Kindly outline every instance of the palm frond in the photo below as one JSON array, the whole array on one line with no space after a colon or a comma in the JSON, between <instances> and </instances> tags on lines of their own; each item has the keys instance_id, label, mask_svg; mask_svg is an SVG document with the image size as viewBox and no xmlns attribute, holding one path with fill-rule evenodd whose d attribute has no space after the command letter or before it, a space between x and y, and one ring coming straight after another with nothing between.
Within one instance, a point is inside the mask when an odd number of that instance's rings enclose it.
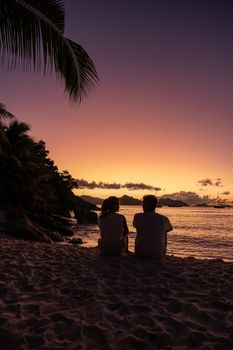
<instances>
[{"instance_id":1,"label":"palm frond","mask_svg":"<svg viewBox=\"0 0 233 350\"><path fill-rule=\"evenodd\" d=\"M10 123L7 131L11 137L15 140L21 139L23 136L27 135L27 134L30 129L29 125L27 123L23 122L20 122L16 119L11 122Z\"/></svg>"},{"instance_id":2,"label":"palm frond","mask_svg":"<svg viewBox=\"0 0 233 350\"><path fill-rule=\"evenodd\" d=\"M15 116L6 110L6 106L4 104L0 103L0 151L2 151L2 146L6 146L10 143L8 143L8 139L6 135L5 126L1 119L11 119L15 117Z\"/></svg>"},{"instance_id":3,"label":"palm frond","mask_svg":"<svg viewBox=\"0 0 233 350\"><path fill-rule=\"evenodd\" d=\"M20 0L16 2L23 4L21 5L31 7L32 11L36 10L42 14L47 18L64 34L65 20L65 12L64 1L58 0L52 0L48 1L44 0L32 0L20 1Z\"/></svg>"},{"instance_id":4,"label":"palm frond","mask_svg":"<svg viewBox=\"0 0 233 350\"><path fill-rule=\"evenodd\" d=\"M5 129L1 122L0 123L0 154L2 153L2 149L3 145L6 146L8 145L8 141L5 131Z\"/></svg>"},{"instance_id":5,"label":"palm frond","mask_svg":"<svg viewBox=\"0 0 233 350\"><path fill-rule=\"evenodd\" d=\"M86 94L89 87L98 82L97 74L93 62L82 47L65 38L63 34L64 30L64 15L63 2L59 1L51 0L38 1L34 0L0 0L0 53L3 63L7 63L7 68L12 69L18 68L38 70L43 70L46 74L54 70L57 76L65 80L65 89L68 93L71 100L76 101L81 101Z\"/></svg>"},{"instance_id":6,"label":"palm frond","mask_svg":"<svg viewBox=\"0 0 233 350\"><path fill-rule=\"evenodd\" d=\"M80 100L85 97L86 97L88 89L94 84L92 83L98 83L98 78L96 70L93 62L84 49L78 44L66 38L66 40L71 49L78 65L76 68L75 65L71 66L65 60L66 67L64 67L64 60L62 59L60 62L61 65L60 68L61 70L63 66L65 69L69 76L69 80L66 80L66 88L70 93L70 98L77 96ZM79 84L75 84L77 77L79 80ZM68 47L67 51L71 50ZM68 88L71 87L71 89Z\"/></svg>"},{"instance_id":7,"label":"palm frond","mask_svg":"<svg viewBox=\"0 0 233 350\"><path fill-rule=\"evenodd\" d=\"M8 118L12 118L15 116L12 114L6 110L6 106L4 104L0 103L0 118L4 119Z\"/></svg>"}]
</instances>

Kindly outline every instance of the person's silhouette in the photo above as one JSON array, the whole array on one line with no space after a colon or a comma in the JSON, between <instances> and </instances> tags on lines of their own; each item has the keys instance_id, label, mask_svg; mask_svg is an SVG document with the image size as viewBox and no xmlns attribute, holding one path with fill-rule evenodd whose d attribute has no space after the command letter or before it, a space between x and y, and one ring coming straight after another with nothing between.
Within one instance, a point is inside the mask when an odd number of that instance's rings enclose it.
<instances>
[{"instance_id":1,"label":"person's silhouette","mask_svg":"<svg viewBox=\"0 0 233 350\"><path fill-rule=\"evenodd\" d=\"M119 209L119 201L117 197L112 196L104 200L101 209L101 213L99 217L99 221L98 223L100 231L100 235L101 237L98 241L98 245L100 249L101 253L105 254L120 255L128 252L128 232L129 232L126 221L125 217L121 214L118 213Z\"/></svg>"},{"instance_id":2,"label":"person's silhouette","mask_svg":"<svg viewBox=\"0 0 233 350\"><path fill-rule=\"evenodd\" d=\"M137 233L135 241L135 252L137 256L142 257L155 258L160 260L164 258L166 254L167 238L167 232L171 231L173 228L168 218L155 212L156 207L158 202L157 198L153 195L148 195L143 197L143 213L138 213L134 215L133 225L136 229Z\"/></svg>"}]
</instances>

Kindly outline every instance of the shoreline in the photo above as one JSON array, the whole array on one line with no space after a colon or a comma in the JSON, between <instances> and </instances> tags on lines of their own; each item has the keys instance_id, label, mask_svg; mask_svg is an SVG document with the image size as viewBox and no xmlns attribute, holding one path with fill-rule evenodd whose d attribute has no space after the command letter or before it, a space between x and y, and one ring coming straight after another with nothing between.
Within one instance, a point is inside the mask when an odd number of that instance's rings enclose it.
<instances>
[{"instance_id":1,"label":"shoreline","mask_svg":"<svg viewBox=\"0 0 233 350\"><path fill-rule=\"evenodd\" d=\"M212 255L208 255L206 247L205 249L206 253L203 254L204 251L199 252L199 256L195 255L195 251L187 252L182 252L181 246L178 247L174 246L174 236L178 238L180 236L176 234L174 229L173 233L169 233L170 237L168 235L167 255L182 258L194 258L198 260L222 260L225 262L233 262L233 254L231 258L225 257L225 255L221 255L221 250L212 251ZM77 224L73 226L74 232L74 238L81 238L83 241L82 247L87 248L96 248L98 244L97 242L99 237L99 230L97 225ZM136 235L136 231L129 231L129 251L134 254L134 244ZM196 238L192 237L193 240L198 240L199 237ZM67 244L66 242L62 242L59 244ZM186 239L190 238L187 234Z\"/></svg>"},{"instance_id":2,"label":"shoreline","mask_svg":"<svg viewBox=\"0 0 233 350\"><path fill-rule=\"evenodd\" d=\"M1 260L0 269L1 323L0 336L1 349L103 349L188 349L192 348L203 349L232 349L233 339L233 263L216 260L200 260L193 258L182 258L167 256L165 262L159 264L152 260L141 260L132 255L124 257L101 256L96 248L86 248L79 246L41 243L1 238L0 254Z\"/></svg>"}]
</instances>

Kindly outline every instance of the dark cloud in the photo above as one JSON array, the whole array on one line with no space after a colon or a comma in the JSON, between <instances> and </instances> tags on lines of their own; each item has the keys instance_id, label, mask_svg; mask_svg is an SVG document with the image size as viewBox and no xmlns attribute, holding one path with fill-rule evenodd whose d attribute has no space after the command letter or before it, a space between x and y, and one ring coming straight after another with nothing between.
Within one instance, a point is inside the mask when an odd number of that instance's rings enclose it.
<instances>
[{"instance_id":1,"label":"dark cloud","mask_svg":"<svg viewBox=\"0 0 233 350\"><path fill-rule=\"evenodd\" d=\"M225 191L220 194L224 195L230 195L230 192L229 191Z\"/></svg>"},{"instance_id":2,"label":"dark cloud","mask_svg":"<svg viewBox=\"0 0 233 350\"><path fill-rule=\"evenodd\" d=\"M121 185L116 183L112 183L110 184L102 182L96 183L95 181L89 182L83 179L79 179L81 180L76 180L78 185L78 188L82 189L86 188L91 189L101 188L99 189L120 189L121 187Z\"/></svg>"},{"instance_id":3,"label":"dark cloud","mask_svg":"<svg viewBox=\"0 0 233 350\"><path fill-rule=\"evenodd\" d=\"M78 186L80 189L87 188L92 189L96 188L96 183L94 182L89 183L89 182L83 179L77 179L76 181Z\"/></svg>"},{"instance_id":4,"label":"dark cloud","mask_svg":"<svg viewBox=\"0 0 233 350\"><path fill-rule=\"evenodd\" d=\"M219 187L223 187L222 183L222 179L221 178L217 178L216 183L215 181L215 186Z\"/></svg>"},{"instance_id":5,"label":"dark cloud","mask_svg":"<svg viewBox=\"0 0 233 350\"><path fill-rule=\"evenodd\" d=\"M100 182L96 183L95 181L89 182L83 179L79 179L81 180L76 180L78 185L78 188L81 189L87 188L90 189L97 189L95 188L104 189L118 189L125 188L129 190L144 190L161 191L161 188L152 186L151 185L147 185L143 183L127 183L123 185L116 183L108 183Z\"/></svg>"},{"instance_id":6,"label":"dark cloud","mask_svg":"<svg viewBox=\"0 0 233 350\"><path fill-rule=\"evenodd\" d=\"M209 186L223 187L222 180L221 178L217 178L214 182L212 179L208 178L200 180L197 183L202 186L204 187Z\"/></svg>"},{"instance_id":7,"label":"dark cloud","mask_svg":"<svg viewBox=\"0 0 233 350\"><path fill-rule=\"evenodd\" d=\"M161 191L161 188L152 186L151 185L147 185L143 183L127 183L121 187L126 188L130 190L148 190L157 191Z\"/></svg>"},{"instance_id":8,"label":"dark cloud","mask_svg":"<svg viewBox=\"0 0 233 350\"><path fill-rule=\"evenodd\" d=\"M102 185L98 188L109 189L119 189L121 188L121 184L113 183L107 184L109 183L105 183L99 182L101 183L98 183Z\"/></svg>"},{"instance_id":9,"label":"dark cloud","mask_svg":"<svg viewBox=\"0 0 233 350\"><path fill-rule=\"evenodd\" d=\"M211 179L207 178L205 179L199 180L198 183L199 184L202 186L213 186L214 185Z\"/></svg>"}]
</instances>

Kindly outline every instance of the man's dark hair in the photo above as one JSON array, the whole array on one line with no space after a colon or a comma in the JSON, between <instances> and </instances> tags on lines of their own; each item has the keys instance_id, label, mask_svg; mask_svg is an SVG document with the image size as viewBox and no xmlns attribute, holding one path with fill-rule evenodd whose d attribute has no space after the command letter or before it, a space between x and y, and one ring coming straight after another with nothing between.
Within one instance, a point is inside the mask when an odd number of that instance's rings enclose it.
<instances>
[{"instance_id":1,"label":"man's dark hair","mask_svg":"<svg viewBox=\"0 0 233 350\"><path fill-rule=\"evenodd\" d=\"M143 198L143 205L146 205L147 208L150 208L154 210L157 207L158 201L157 197L153 195L145 195Z\"/></svg>"}]
</instances>

